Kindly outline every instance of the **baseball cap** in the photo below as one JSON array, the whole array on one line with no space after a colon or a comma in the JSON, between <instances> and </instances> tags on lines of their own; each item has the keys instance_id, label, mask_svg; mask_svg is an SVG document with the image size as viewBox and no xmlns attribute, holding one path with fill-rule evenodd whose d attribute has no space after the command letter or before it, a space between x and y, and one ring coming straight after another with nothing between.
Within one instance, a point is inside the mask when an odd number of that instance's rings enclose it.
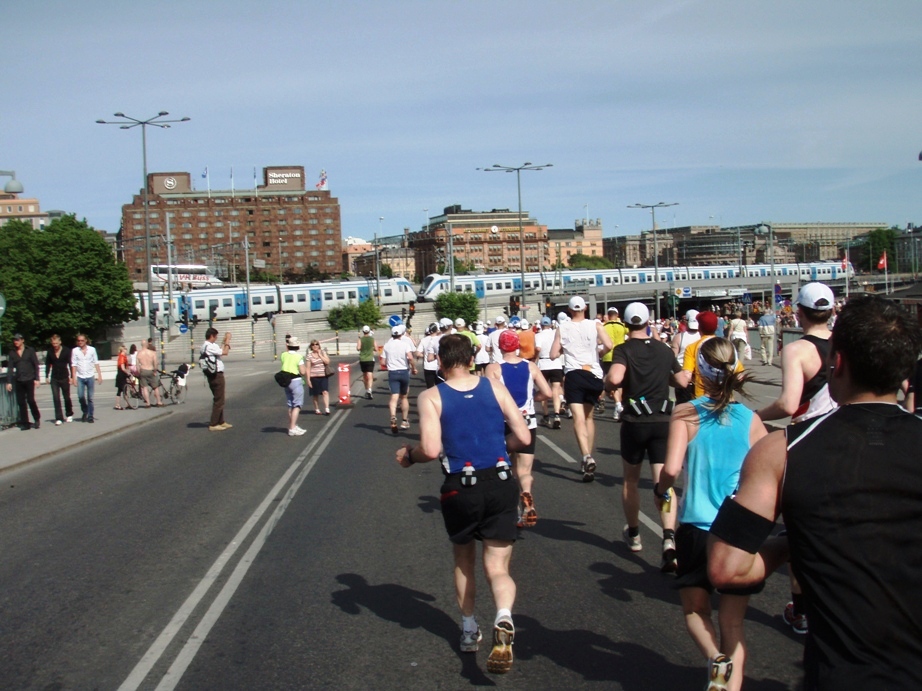
<instances>
[{"instance_id":1,"label":"baseball cap","mask_svg":"<svg viewBox=\"0 0 922 691\"><path fill-rule=\"evenodd\" d=\"M699 313L697 310L692 309L687 311L685 316L687 321L688 328L693 329L698 329L698 324L697 317Z\"/></svg>"},{"instance_id":2,"label":"baseball cap","mask_svg":"<svg viewBox=\"0 0 922 691\"><path fill-rule=\"evenodd\" d=\"M16 333L12 336L12 340L24 340L22 334L20 333Z\"/></svg>"},{"instance_id":3,"label":"baseball cap","mask_svg":"<svg viewBox=\"0 0 922 691\"><path fill-rule=\"evenodd\" d=\"M549 316L546 316L542 317L541 322L542 327L551 325L552 321Z\"/></svg>"},{"instance_id":4,"label":"baseball cap","mask_svg":"<svg viewBox=\"0 0 922 691\"><path fill-rule=\"evenodd\" d=\"M834 305L834 296L830 288L823 283L815 282L804 285L800 290L797 297L796 304L806 308L821 311L825 311L833 309Z\"/></svg>"},{"instance_id":5,"label":"baseball cap","mask_svg":"<svg viewBox=\"0 0 922 691\"><path fill-rule=\"evenodd\" d=\"M489 327L493 325L493 321L492 319L488 319L485 324Z\"/></svg>"},{"instance_id":6,"label":"baseball cap","mask_svg":"<svg viewBox=\"0 0 922 691\"><path fill-rule=\"evenodd\" d=\"M716 333L718 325L718 319L717 314L711 311L698 312L697 320L699 331L704 335L713 335Z\"/></svg>"},{"instance_id":7,"label":"baseball cap","mask_svg":"<svg viewBox=\"0 0 922 691\"><path fill-rule=\"evenodd\" d=\"M287 346L291 348L300 348L300 340L295 336L291 336L287 341Z\"/></svg>"},{"instance_id":8,"label":"baseball cap","mask_svg":"<svg viewBox=\"0 0 922 691\"><path fill-rule=\"evenodd\" d=\"M513 352L518 349L520 346L518 335L514 331L506 330L500 334L499 345L500 350L504 352Z\"/></svg>"},{"instance_id":9,"label":"baseball cap","mask_svg":"<svg viewBox=\"0 0 922 691\"><path fill-rule=\"evenodd\" d=\"M449 328L453 325L451 319L446 317L439 320L439 325L441 329L445 329Z\"/></svg>"},{"instance_id":10,"label":"baseball cap","mask_svg":"<svg viewBox=\"0 0 922 691\"><path fill-rule=\"evenodd\" d=\"M496 316L495 321L496 324L506 323L506 319L504 315L501 314Z\"/></svg>"},{"instance_id":11,"label":"baseball cap","mask_svg":"<svg viewBox=\"0 0 922 691\"><path fill-rule=\"evenodd\" d=\"M454 322L454 326L458 328L463 328L467 325L464 319L460 317L457 317Z\"/></svg>"},{"instance_id":12,"label":"baseball cap","mask_svg":"<svg viewBox=\"0 0 922 691\"><path fill-rule=\"evenodd\" d=\"M527 330L529 328L530 324L527 319L522 319L519 323L518 328L519 328L523 330Z\"/></svg>"},{"instance_id":13,"label":"baseball cap","mask_svg":"<svg viewBox=\"0 0 922 691\"><path fill-rule=\"evenodd\" d=\"M633 302L628 305L625 311L625 322L633 326L644 325L648 323L650 316L649 310L643 303L637 302Z\"/></svg>"},{"instance_id":14,"label":"baseball cap","mask_svg":"<svg viewBox=\"0 0 922 691\"><path fill-rule=\"evenodd\" d=\"M370 331L371 330L369 326L368 325L364 325L362 328L362 332L366 334L368 334Z\"/></svg>"},{"instance_id":15,"label":"baseball cap","mask_svg":"<svg viewBox=\"0 0 922 691\"><path fill-rule=\"evenodd\" d=\"M556 320L557 319L558 323L559 323L571 320L570 319L569 315L568 315L564 312L563 312L558 313Z\"/></svg>"},{"instance_id":16,"label":"baseball cap","mask_svg":"<svg viewBox=\"0 0 922 691\"><path fill-rule=\"evenodd\" d=\"M569 301L568 305L570 310L577 312L582 311L586 309L586 304L584 300L581 296L573 296Z\"/></svg>"},{"instance_id":17,"label":"baseball cap","mask_svg":"<svg viewBox=\"0 0 922 691\"><path fill-rule=\"evenodd\" d=\"M608 308L607 312L610 314L610 313L619 314L619 310L616 307L612 306Z\"/></svg>"},{"instance_id":18,"label":"baseball cap","mask_svg":"<svg viewBox=\"0 0 922 691\"><path fill-rule=\"evenodd\" d=\"M406 326L403 324L398 324L392 328L391 332L393 336L398 336L403 335L406 331Z\"/></svg>"}]
</instances>

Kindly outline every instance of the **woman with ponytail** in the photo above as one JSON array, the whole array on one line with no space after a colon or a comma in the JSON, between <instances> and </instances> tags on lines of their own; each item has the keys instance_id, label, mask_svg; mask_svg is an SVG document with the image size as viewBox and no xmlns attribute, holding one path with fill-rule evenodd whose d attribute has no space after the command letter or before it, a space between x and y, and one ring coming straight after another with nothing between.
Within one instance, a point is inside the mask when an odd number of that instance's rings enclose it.
<instances>
[{"instance_id":1,"label":"woman with ponytail","mask_svg":"<svg viewBox=\"0 0 922 691\"><path fill-rule=\"evenodd\" d=\"M680 471L685 470L685 488L679 512L679 526L676 536L678 562L676 584L680 594L686 627L693 640L708 660L708 689L741 689L746 652L743 631L743 622L750 595L759 592L764 584L742 589L723 589L719 591L718 628L714 627L711 616L710 595L714 589L707 576L707 534L725 497L735 493L744 459L751 446L767 433L759 417L735 400L736 394L747 396L743 388L749 379L748 372L738 370L738 352L729 340L716 337L705 340L697 353L697 370L702 376L705 395L675 407L671 418L666 461L654 491L657 505L661 506Z\"/></svg>"}]
</instances>

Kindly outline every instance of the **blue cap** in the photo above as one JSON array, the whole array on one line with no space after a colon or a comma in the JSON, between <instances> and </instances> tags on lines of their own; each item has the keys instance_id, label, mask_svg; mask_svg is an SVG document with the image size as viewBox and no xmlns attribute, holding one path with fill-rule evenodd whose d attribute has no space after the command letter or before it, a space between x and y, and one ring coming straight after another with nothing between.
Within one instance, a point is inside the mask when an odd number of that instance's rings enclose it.
<instances>
[{"instance_id":1,"label":"blue cap","mask_svg":"<svg viewBox=\"0 0 922 691\"><path fill-rule=\"evenodd\" d=\"M552 320L547 316L544 316L541 320L541 325L543 326L547 326L552 324Z\"/></svg>"}]
</instances>

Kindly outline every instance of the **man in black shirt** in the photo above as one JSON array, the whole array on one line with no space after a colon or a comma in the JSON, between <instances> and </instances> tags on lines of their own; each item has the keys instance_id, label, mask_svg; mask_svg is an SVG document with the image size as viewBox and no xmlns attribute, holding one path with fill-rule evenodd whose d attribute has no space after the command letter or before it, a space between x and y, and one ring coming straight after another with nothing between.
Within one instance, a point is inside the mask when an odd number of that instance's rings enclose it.
<instances>
[{"instance_id":1,"label":"man in black shirt","mask_svg":"<svg viewBox=\"0 0 922 691\"><path fill-rule=\"evenodd\" d=\"M30 429L29 415L31 409L35 429L39 429L41 416L35 398L35 390L41 384L39 363L35 350L31 347L24 344L23 336L18 333L13 335L13 347L9 354L7 378L7 392L15 391L20 414L20 427L23 431Z\"/></svg>"},{"instance_id":2,"label":"man in black shirt","mask_svg":"<svg viewBox=\"0 0 922 691\"><path fill-rule=\"evenodd\" d=\"M833 329L828 365L829 390L839 409L768 435L754 446L745 460L738 495L726 499L711 529L709 548L709 576L716 587L740 586L762 580L788 558L805 594L810 626L804 653L805 689L922 689L922 554L917 545L922 526L922 474L918 469L919 450L922 446L922 420L895 405L903 381L912 375L922 344L922 326L893 301L871 296L852 299L843 309ZM783 515L788 537L766 540L779 513Z\"/></svg>"},{"instance_id":3,"label":"man in black shirt","mask_svg":"<svg viewBox=\"0 0 922 691\"><path fill-rule=\"evenodd\" d=\"M627 340L613 351L611 367L606 377L605 385L609 390L618 385L623 387L620 437L624 479L621 498L627 523L624 528L624 538L629 549L636 552L642 549L639 531L639 482L644 456L649 457L653 482L657 483L665 461L672 404L669 398L670 386L675 384L674 374L681 369L670 346L647 335L646 329L649 321L649 310L643 303L635 302L626 306L624 322L628 330ZM663 553L661 569L665 572L676 571L675 548L675 527L676 519L675 502L671 502L670 510L663 514Z\"/></svg>"},{"instance_id":4,"label":"man in black shirt","mask_svg":"<svg viewBox=\"0 0 922 691\"><path fill-rule=\"evenodd\" d=\"M50 385L54 403L55 415L55 425L60 426L64 421L73 422L73 408L70 393L70 373L71 349L63 346L59 335L55 334L50 339L50 347L45 356L45 378ZM63 396L63 407L61 400Z\"/></svg>"}]
</instances>

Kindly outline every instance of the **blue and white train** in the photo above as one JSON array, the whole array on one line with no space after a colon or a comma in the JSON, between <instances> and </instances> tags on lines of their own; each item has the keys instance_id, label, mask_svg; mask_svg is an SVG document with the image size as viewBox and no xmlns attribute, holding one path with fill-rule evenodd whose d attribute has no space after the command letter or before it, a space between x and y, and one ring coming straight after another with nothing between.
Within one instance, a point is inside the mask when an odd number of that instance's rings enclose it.
<instances>
[{"instance_id":1,"label":"blue and white train","mask_svg":"<svg viewBox=\"0 0 922 691\"><path fill-rule=\"evenodd\" d=\"M302 284L251 285L249 314L267 317L277 313L308 312L323 311L376 298L378 290L374 279L335 282L322 282ZM190 320L195 316L201 321L208 320L212 309L216 320L247 317L247 295L245 286L233 285L219 288L198 289L187 292L173 291L173 319L181 320L183 312L188 312ZM382 305L406 304L417 299L417 293L407 279L399 277L380 280L380 301ZM154 293L153 306L159 314L166 314L169 309L169 299L166 291L157 289ZM138 291L136 295L137 305L142 317L146 317L147 291Z\"/></svg>"},{"instance_id":2,"label":"blue and white train","mask_svg":"<svg viewBox=\"0 0 922 691\"><path fill-rule=\"evenodd\" d=\"M538 292L567 291L612 286L654 284L655 273L653 267L601 270L569 270L525 273L524 290ZM455 275L455 292L475 293L478 298L515 295L522 292L522 277L520 273L497 273L476 275ZM713 265L709 266L660 267L658 271L659 283L664 287L673 282L740 278L739 266ZM843 279L846 273L841 262L818 262L814 263L775 263L775 276L799 276L803 282ZM435 300L439 294L450 291L450 279L448 275L430 274L425 278L419 297L420 301ZM771 276L770 264L752 264L744 266L742 276L747 277ZM854 277L854 268L848 264L848 277Z\"/></svg>"}]
</instances>

